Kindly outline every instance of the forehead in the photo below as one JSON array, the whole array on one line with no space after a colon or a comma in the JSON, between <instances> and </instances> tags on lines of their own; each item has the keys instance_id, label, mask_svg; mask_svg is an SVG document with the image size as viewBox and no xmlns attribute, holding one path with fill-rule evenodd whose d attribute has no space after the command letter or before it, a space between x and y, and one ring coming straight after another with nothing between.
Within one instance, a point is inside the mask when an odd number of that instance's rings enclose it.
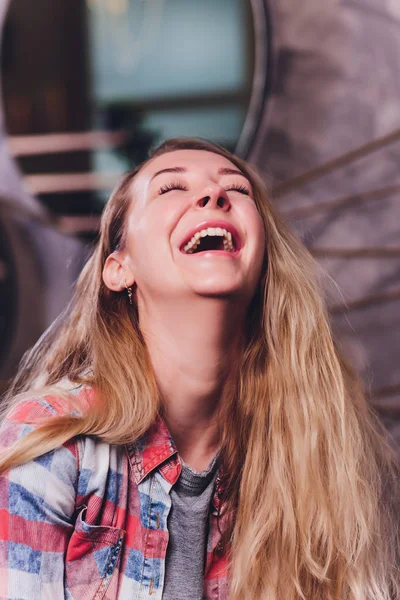
<instances>
[{"instance_id":1,"label":"forehead","mask_svg":"<svg viewBox=\"0 0 400 600\"><path fill-rule=\"evenodd\" d=\"M151 179L155 173L165 168L178 167L183 167L190 171L207 171L211 173L223 167L230 168L237 168L230 160L218 154L209 151L199 150L176 150L164 154L153 159L142 168L135 179L145 181Z\"/></svg>"}]
</instances>

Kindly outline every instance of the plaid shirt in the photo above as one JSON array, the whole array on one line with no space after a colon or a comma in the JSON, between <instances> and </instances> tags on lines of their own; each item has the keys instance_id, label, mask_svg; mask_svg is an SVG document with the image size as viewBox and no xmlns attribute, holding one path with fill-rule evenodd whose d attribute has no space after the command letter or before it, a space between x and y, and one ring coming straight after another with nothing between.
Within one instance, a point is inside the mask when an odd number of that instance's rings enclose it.
<instances>
[{"instance_id":1,"label":"plaid shirt","mask_svg":"<svg viewBox=\"0 0 400 600\"><path fill-rule=\"evenodd\" d=\"M142 439L129 446L111 445L89 436L74 437L62 446L28 463L12 469L0 477L0 600L117 600L161 600L165 576L165 561L168 542L167 520L171 504L170 490L180 475L181 467L176 448L164 422L160 418ZM228 600L227 555L220 546L221 532L226 525L224 517L218 519L218 479L210 513L204 581L204 598L211 600ZM63 413L62 403L57 398L47 397L22 402L3 423L0 432L0 446L3 450L36 427L32 421ZM94 393L82 388L76 395L84 400Z\"/></svg>"}]
</instances>

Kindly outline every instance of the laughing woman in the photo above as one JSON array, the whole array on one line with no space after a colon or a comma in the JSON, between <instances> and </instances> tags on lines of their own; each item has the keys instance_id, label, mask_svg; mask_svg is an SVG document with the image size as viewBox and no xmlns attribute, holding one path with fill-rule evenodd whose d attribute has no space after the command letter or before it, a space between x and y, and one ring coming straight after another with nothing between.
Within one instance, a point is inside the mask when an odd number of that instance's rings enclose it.
<instances>
[{"instance_id":1,"label":"laughing woman","mask_svg":"<svg viewBox=\"0 0 400 600\"><path fill-rule=\"evenodd\" d=\"M200 140L170 140L157 149L148 161L126 176L105 207L99 243L79 278L73 303L27 356L5 402L0 441L2 448L0 488L0 600L76 599L241 600L399 600L398 462L366 403L359 384L336 350L310 256L277 216L257 175L246 163L219 147Z\"/></svg>"}]
</instances>

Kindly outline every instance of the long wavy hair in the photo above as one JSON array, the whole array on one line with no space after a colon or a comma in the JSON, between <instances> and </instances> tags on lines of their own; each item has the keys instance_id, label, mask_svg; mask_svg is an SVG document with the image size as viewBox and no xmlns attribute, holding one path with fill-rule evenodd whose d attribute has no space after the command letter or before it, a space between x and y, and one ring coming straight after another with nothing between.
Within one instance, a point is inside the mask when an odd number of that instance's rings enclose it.
<instances>
[{"instance_id":1,"label":"long wavy hair","mask_svg":"<svg viewBox=\"0 0 400 600\"><path fill-rule=\"evenodd\" d=\"M255 202L265 226L266 244L263 272L248 312L245 344L238 368L225 384L221 406L221 460L225 510L234 515L228 532L231 600L399 600L398 461L376 417L369 408L357 378L342 359L334 343L313 259L284 223L272 205L262 181L249 165L220 147L199 139L173 139L161 145L150 158L181 149L205 150L227 158L245 174L252 184ZM131 184L140 167L126 175L112 195L103 212L99 241L78 280L73 302L24 359L3 407L4 415L24 397L51 392L68 399L63 382L93 386L97 401L87 409L54 417L20 440L0 462L2 471L50 451L78 434L90 434L112 444L126 444L143 435L160 413L162 406L148 353L138 325L137 307L128 304L125 292L111 292L102 281L103 262L114 251L123 248L126 240L126 212L133 201Z\"/></svg>"}]
</instances>

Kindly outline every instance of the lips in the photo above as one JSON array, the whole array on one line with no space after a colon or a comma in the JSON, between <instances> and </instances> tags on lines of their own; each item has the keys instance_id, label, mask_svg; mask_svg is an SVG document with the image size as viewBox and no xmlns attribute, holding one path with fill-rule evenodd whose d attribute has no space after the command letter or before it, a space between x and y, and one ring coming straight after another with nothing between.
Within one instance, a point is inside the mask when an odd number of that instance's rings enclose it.
<instances>
[{"instance_id":1,"label":"lips","mask_svg":"<svg viewBox=\"0 0 400 600\"><path fill-rule=\"evenodd\" d=\"M226 221L220 220L208 220L200 223L195 227L191 229L187 232L182 240L179 245L180 250L182 253L184 247L193 237L196 233L204 229L211 228L221 228L231 233L234 246L235 250L235 253L239 252L242 246L242 244L239 233L235 226L231 223Z\"/></svg>"}]
</instances>

